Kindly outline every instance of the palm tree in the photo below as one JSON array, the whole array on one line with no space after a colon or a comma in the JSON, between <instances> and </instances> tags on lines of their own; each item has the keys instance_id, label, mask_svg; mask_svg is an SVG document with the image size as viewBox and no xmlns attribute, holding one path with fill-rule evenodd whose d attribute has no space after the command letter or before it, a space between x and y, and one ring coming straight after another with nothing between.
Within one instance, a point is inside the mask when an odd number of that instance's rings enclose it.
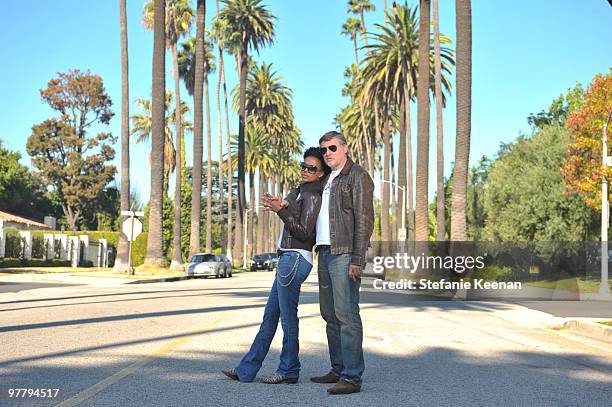
<instances>
[{"instance_id":1,"label":"palm tree","mask_svg":"<svg viewBox=\"0 0 612 407\"><path fill-rule=\"evenodd\" d=\"M255 194L255 176L256 170L260 170L261 177L261 171L265 171L272 166L273 158L271 151L269 139L265 136L262 126L254 123L250 120L247 130L245 140L245 158L247 171L249 175L250 192L249 193L249 201L250 214L248 222L247 235L248 236L247 257L251 257L254 239L254 222L256 205ZM238 140L234 135L232 145L232 150L231 161L236 165L238 158Z\"/></svg>"},{"instance_id":2,"label":"palm tree","mask_svg":"<svg viewBox=\"0 0 612 407\"><path fill-rule=\"evenodd\" d=\"M207 115L207 219L206 244L206 251L210 253L212 242L212 169L211 144L210 113L210 108L208 92L209 87L208 76L215 70L213 48L211 40L205 39L204 44L204 87L205 103ZM195 60L196 38L191 36L188 40L181 44L181 50L179 53L179 74L184 80L189 94L193 95L193 89L195 77ZM205 29L206 35L210 37L209 31Z\"/></svg>"},{"instance_id":3,"label":"palm tree","mask_svg":"<svg viewBox=\"0 0 612 407\"><path fill-rule=\"evenodd\" d=\"M387 19L393 23L388 26L376 24L378 32L371 34L375 41L368 46L369 51L360 74L362 87L359 91L360 97L365 99L365 103L371 110L377 100L379 104L385 121L392 115L395 109L399 110L400 146L398 169L398 184L405 189L407 195L408 213L412 214L412 172L410 130L410 102L414 97L417 87L416 79L419 62L418 55L419 32L416 9L395 5L392 12L387 12ZM441 34L440 41L444 45L441 50L442 73L441 78L443 88L448 93L451 88L449 78L454 62L453 51L446 46L452 42ZM430 76L434 76L433 50L430 46L429 69ZM408 216L408 227L410 231L413 225L412 218ZM401 214L398 208L397 217L401 218ZM405 180L408 166L408 180ZM408 164L405 160L408 152ZM442 98L443 103L445 99L444 92ZM392 143L387 144L392 148Z\"/></svg>"},{"instance_id":4,"label":"palm tree","mask_svg":"<svg viewBox=\"0 0 612 407\"><path fill-rule=\"evenodd\" d=\"M359 63L358 51L357 40L357 33L363 31L364 29L360 20L356 18L351 16L347 20L343 25L341 34L344 35L350 36L353 41L354 46L355 60L358 65Z\"/></svg>"},{"instance_id":5,"label":"palm tree","mask_svg":"<svg viewBox=\"0 0 612 407\"><path fill-rule=\"evenodd\" d=\"M172 111L173 95L169 90L166 94L165 107L164 149L164 179L166 183L169 176L174 170L177 164L174 143L173 141L174 137L171 125L176 122L176 112ZM136 104L140 106L142 112L131 116L132 124L130 135L135 135L137 144L147 141L151 135L152 131L152 104L150 99L137 99ZM192 131L192 125L185 120L185 116L189 111L189 107L185 102L181 102L181 120L183 124L183 132Z\"/></svg>"},{"instance_id":6,"label":"palm tree","mask_svg":"<svg viewBox=\"0 0 612 407\"><path fill-rule=\"evenodd\" d=\"M149 205L149 219L147 245L147 250L145 258L145 265L161 266L163 262L162 241L162 208L163 192L164 132L165 70L165 0L154 0L154 37L152 75L152 110L151 187Z\"/></svg>"},{"instance_id":7,"label":"palm tree","mask_svg":"<svg viewBox=\"0 0 612 407\"><path fill-rule=\"evenodd\" d=\"M443 111L441 91L441 70L440 47L439 17L438 0L433 0L433 15L434 37L434 51L435 87L437 142L437 192L436 215L436 222L437 226L436 241L441 242L446 241L445 214L444 170L443 137Z\"/></svg>"},{"instance_id":8,"label":"palm tree","mask_svg":"<svg viewBox=\"0 0 612 407\"><path fill-rule=\"evenodd\" d=\"M429 153L429 128L430 112L429 101L430 79L429 71L430 47L430 0L420 0L418 59L417 99L418 115L417 120L418 128L416 174L416 200L415 223L415 240L419 242L427 242L429 234L428 221L428 185Z\"/></svg>"},{"instance_id":9,"label":"palm tree","mask_svg":"<svg viewBox=\"0 0 612 407\"><path fill-rule=\"evenodd\" d=\"M173 57L173 70L176 100L175 109L175 114L178 119L176 122L176 162L180 169L176 173L176 180L174 206L175 212L173 237L173 254L172 258L171 269L178 270L182 270L181 231L181 181L182 171L180 167L182 162L181 154L182 136L180 114L181 99L180 98L180 83L178 61L177 45L180 37L188 34L193 20L194 14L193 10L190 6L188 0L167 0L165 9L166 17L166 47L170 49ZM153 28L154 8L153 0L149 0L144 7L143 21L146 29Z\"/></svg>"},{"instance_id":10,"label":"palm tree","mask_svg":"<svg viewBox=\"0 0 612 407\"><path fill-rule=\"evenodd\" d=\"M196 21L196 50L194 74L194 159L192 179L192 192L191 223L189 253L191 255L200 251L200 222L201 200L202 169L203 131L203 93L205 62L205 12L206 8L205 4L205 0L197 0Z\"/></svg>"},{"instance_id":11,"label":"palm tree","mask_svg":"<svg viewBox=\"0 0 612 407\"><path fill-rule=\"evenodd\" d=\"M274 34L274 17L265 6L261 5L261 0L223 0L226 6L220 13L220 19L225 20L229 31L234 40L240 40L239 67L239 84L240 88L238 147L238 211L239 215L236 221L236 234L242 233L244 211L246 206L245 175L245 137L246 115L245 109L246 101L246 88L248 65L248 52L250 48L256 51L265 45L273 42Z\"/></svg>"},{"instance_id":12,"label":"palm tree","mask_svg":"<svg viewBox=\"0 0 612 407\"><path fill-rule=\"evenodd\" d=\"M219 163L222 163L223 157L223 138L222 123L221 100L221 91L222 75L220 71L217 77L216 97L217 101L217 119L218 135L219 157ZM216 0L216 13L213 25L214 38L217 44L219 53L219 64L220 68L223 58L223 36L218 25L219 19L219 0ZM225 239L226 233L224 229L225 224L222 211L220 212L220 242L221 250L226 250ZM223 171L219 167L218 174L218 181L220 186L219 191L219 200L222 206L224 199L223 178ZM230 177L229 182L231 189L231 179ZM227 230L231 230L231 223L230 226ZM231 222L230 216L229 222Z\"/></svg>"},{"instance_id":13,"label":"palm tree","mask_svg":"<svg viewBox=\"0 0 612 407\"><path fill-rule=\"evenodd\" d=\"M368 0L349 0L348 3L349 11L356 15L360 15L361 23L364 31L361 31L366 48L368 44L367 36L365 18L365 12L371 12L375 10L375 6ZM385 11L386 9L386 1L385 3Z\"/></svg>"},{"instance_id":14,"label":"palm tree","mask_svg":"<svg viewBox=\"0 0 612 407\"><path fill-rule=\"evenodd\" d=\"M121 125L121 181L120 204L121 211L126 211L130 210L129 196L130 190L130 180L129 133L129 96L128 53L127 23L126 10L126 0L119 0L120 18L121 46L121 65L122 87L122 99L121 106L122 110ZM123 271L128 263L128 243L124 234L120 233L115 263L114 268L114 272Z\"/></svg>"},{"instance_id":15,"label":"palm tree","mask_svg":"<svg viewBox=\"0 0 612 407\"><path fill-rule=\"evenodd\" d=\"M456 124L457 128L454 171L454 180L452 194L451 225L451 241L467 241L466 214L468 165L469 161L471 122L471 91L472 69L472 33L471 0L456 0L457 56L457 117Z\"/></svg>"}]
</instances>

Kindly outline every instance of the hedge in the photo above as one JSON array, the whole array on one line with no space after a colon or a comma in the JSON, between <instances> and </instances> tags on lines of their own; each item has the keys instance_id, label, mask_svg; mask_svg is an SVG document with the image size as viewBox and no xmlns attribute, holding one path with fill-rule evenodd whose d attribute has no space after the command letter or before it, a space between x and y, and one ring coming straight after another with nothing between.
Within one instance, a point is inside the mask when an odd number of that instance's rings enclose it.
<instances>
[{"instance_id":1,"label":"hedge","mask_svg":"<svg viewBox=\"0 0 612 407\"><path fill-rule=\"evenodd\" d=\"M24 260L17 258L4 258L0 260L0 268L23 267L66 267L70 266L71 261L65 260L54 259L48 260L36 259Z\"/></svg>"},{"instance_id":2,"label":"hedge","mask_svg":"<svg viewBox=\"0 0 612 407\"><path fill-rule=\"evenodd\" d=\"M120 232L106 231L53 231L37 230L31 231L33 244L32 256L39 255L42 260L46 249L43 238L44 234L64 234L70 236L74 236L87 235L92 240L106 239L108 243L109 254L108 263L108 267L113 267L116 256L119 237ZM18 230L11 228L6 229L5 260L18 260L21 252L21 238ZM147 232L142 232L132 244L132 254L133 266L136 267L143 264L146 253L147 239ZM56 249L56 256L59 256L59 245L55 245Z\"/></svg>"}]
</instances>

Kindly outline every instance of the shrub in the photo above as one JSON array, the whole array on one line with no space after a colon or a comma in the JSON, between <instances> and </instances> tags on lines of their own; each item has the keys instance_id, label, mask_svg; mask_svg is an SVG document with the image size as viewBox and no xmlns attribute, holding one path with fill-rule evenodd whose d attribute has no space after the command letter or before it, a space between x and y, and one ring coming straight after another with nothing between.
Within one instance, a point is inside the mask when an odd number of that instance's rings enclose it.
<instances>
[{"instance_id":1,"label":"shrub","mask_svg":"<svg viewBox=\"0 0 612 407\"><path fill-rule=\"evenodd\" d=\"M21 238L18 231L13 228L5 229L5 240L6 238L5 247L5 257L9 258L20 259L22 250L21 247Z\"/></svg>"},{"instance_id":2,"label":"shrub","mask_svg":"<svg viewBox=\"0 0 612 407\"><path fill-rule=\"evenodd\" d=\"M43 236L37 235L33 235L32 238L32 252L31 257L34 259L44 259L46 254L46 247Z\"/></svg>"},{"instance_id":3,"label":"shrub","mask_svg":"<svg viewBox=\"0 0 612 407\"><path fill-rule=\"evenodd\" d=\"M77 265L80 267L93 267L93 262L89 260L83 260Z\"/></svg>"},{"instance_id":4,"label":"shrub","mask_svg":"<svg viewBox=\"0 0 612 407\"><path fill-rule=\"evenodd\" d=\"M66 267L70 266L70 261L65 260L53 259L48 260L40 259L35 259L25 260L17 258L4 258L0 260L0 268L23 267Z\"/></svg>"}]
</instances>

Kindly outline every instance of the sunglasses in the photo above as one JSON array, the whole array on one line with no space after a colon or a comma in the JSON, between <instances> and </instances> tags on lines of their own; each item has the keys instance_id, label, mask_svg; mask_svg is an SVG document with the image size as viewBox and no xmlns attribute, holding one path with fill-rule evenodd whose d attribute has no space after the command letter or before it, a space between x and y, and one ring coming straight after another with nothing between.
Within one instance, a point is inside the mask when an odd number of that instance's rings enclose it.
<instances>
[{"instance_id":1,"label":"sunglasses","mask_svg":"<svg viewBox=\"0 0 612 407\"><path fill-rule=\"evenodd\" d=\"M301 165L301 170L304 171L306 170L307 171L312 174L314 174L319 171L319 168L315 165L309 165L304 162L302 162Z\"/></svg>"},{"instance_id":2,"label":"sunglasses","mask_svg":"<svg viewBox=\"0 0 612 407\"><path fill-rule=\"evenodd\" d=\"M326 154L328 149L332 152L334 152L334 153L338 150L338 146L336 145L331 145L327 147L320 147L320 150L323 156L324 155Z\"/></svg>"}]
</instances>

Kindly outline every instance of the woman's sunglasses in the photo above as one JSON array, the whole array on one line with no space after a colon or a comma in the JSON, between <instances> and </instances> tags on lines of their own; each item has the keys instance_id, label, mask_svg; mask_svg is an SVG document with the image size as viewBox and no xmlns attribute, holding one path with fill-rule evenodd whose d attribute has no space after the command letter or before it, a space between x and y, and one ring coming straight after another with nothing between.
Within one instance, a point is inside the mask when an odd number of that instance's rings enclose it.
<instances>
[{"instance_id":1,"label":"woman's sunglasses","mask_svg":"<svg viewBox=\"0 0 612 407\"><path fill-rule=\"evenodd\" d=\"M318 171L319 171L318 167L315 165L309 165L304 162L302 162L301 165L301 170L303 171L305 170L312 174L314 174Z\"/></svg>"},{"instance_id":2,"label":"woman's sunglasses","mask_svg":"<svg viewBox=\"0 0 612 407\"><path fill-rule=\"evenodd\" d=\"M321 154L324 155L325 155L328 149L332 152L336 153L335 152L337 151L338 147L337 145L331 145L327 147L320 147Z\"/></svg>"}]
</instances>

